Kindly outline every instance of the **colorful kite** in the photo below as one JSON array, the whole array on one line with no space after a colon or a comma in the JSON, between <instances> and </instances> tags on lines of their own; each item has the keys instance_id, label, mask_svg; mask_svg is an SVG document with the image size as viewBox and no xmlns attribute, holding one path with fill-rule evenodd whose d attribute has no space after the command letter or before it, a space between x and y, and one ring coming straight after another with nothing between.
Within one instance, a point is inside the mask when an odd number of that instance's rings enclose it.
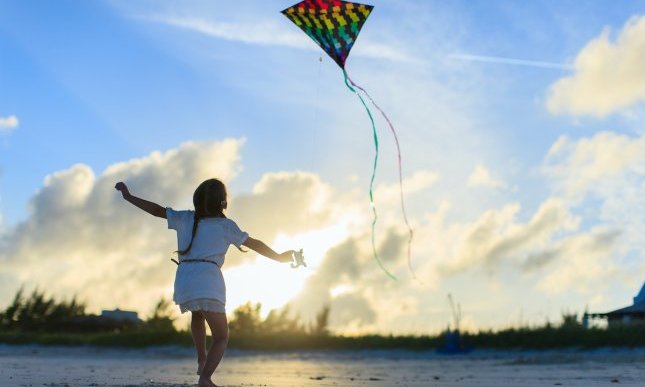
<instances>
[{"instance_id":1,"label":"colorful kite","mask_svg":"<svg viewBox=\"0 0 645 387\"><path fill-rule=\"evenodd\" d=\"M349 76L345 68L345 63L363 25L372 11L373 6L369 5L336 0L304 0L282 11L284 15L300 28L326 52L342 69L346 85L359 98L367 113L371 122L375 147L375 155L370 183L369 197L373 214L372 227L372 248L374 257L383 271L392 279L397 279L383 265L378 256L375 244L375 226L378 218L374 201L373 190L379 152L379 143L374 120L371 112L360 93L355 90L360 90L380 112L388 124L395 139L397 149L401 207L404 219L409 232L408 245L408 266L413 278L416 278L411 263L411 245L413 233L406 214L403 193L401 158L400 147L396 130L385 113L374 101L366 90L355 83Z\"/></svg>"}]
</instances>

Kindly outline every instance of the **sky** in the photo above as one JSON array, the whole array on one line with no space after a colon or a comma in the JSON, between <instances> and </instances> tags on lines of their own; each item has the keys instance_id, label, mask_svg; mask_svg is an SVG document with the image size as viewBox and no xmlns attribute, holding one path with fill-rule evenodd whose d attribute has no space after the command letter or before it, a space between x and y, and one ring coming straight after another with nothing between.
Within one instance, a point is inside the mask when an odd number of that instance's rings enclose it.
<instances>
[{"instance_id":1,"label":"sky","mask_svg":"<svg viewBox=\"0 0 645 387\"><path fill-rule=\"evenodd\" d=\"M462 329L477 330L559 321L563 312L606 311L629 305L645 280L645 43L645 1L503 0L377 0L347 61L347 71L387 113L400 137L405 205L414 234L409 272L407 254L407 229L400 209L396 145L385 120L375 114L380 148L374 195L379 218L374 236L383 265L399 279L390 280L372 257L369 185L375 152L369 119L359 100L345 86L340 68L280 12L293 1L143 0L66 1L0 0L0 308L6 306L19 288L44 290L57 298L80 297L92 312L119 307L149 316L160 297L171 298L175 266L170 261L177 242L163 220L149 216L125 202L112 187L124 180L133 194L175 209L190 209L193 190L203 179L219 177L228 185L231 202L227 213L241 228L279 250L303 248L309 267L295 270L254 254L229 250L223 269L227 284L227 311L249 301L262 303L264 312L285 307L308 322L326 305L331 306L330 327L337 333L435 334L452 322L448 293L462 306Z\"/></svg>"}]
</instances>

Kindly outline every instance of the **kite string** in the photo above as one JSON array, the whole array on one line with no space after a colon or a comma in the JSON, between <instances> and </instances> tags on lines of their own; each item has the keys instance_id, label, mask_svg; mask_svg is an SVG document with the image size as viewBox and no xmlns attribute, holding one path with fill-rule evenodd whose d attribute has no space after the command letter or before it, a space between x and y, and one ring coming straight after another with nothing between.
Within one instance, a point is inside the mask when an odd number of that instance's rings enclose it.
<instances>
[{"instance_id":1,"label":"kite string","mask_svg":"<svg viewBox=\"0 0 645 387\"><path fill-rule=\"evenodd\" d=\"M407 249L408 267L413 278L417 279L411 263L411 246L414 234L409 222L405 205L403 189L402 168L402 162L400 146L397 133L392 123L386 114L373 99L367 91L356 83L346 73L346 77L352 85L364 93L370 101L379 111L386 121L394 137L397 150L398 166L400 193L400 201L403 217L409 233Z\"/></svg>"},{"instance_id":2,"label":"kite string","mask_svg":"<svg viewBox=\"0 0 645 387\"><path fill-rule=\"evenodd\" d=\"M314 112L314 121L311 139L310 162L310 168L309 170L311 174L315 174L315 168L317 164L317 151L318 147L315 145L318 143L317 138L317 134L320 128L319 116L320 106L320 94L321 74L323 58L319 55L318 62L318 66L316 76L316 88ZM311 208L306 213L306 227L309 231L311 224Z\"/></svg>"},{"instance_id":3,"label":"kite string","mask_svg":"<svg viewBox=\"0 0 645 387\"><path fill-rule=\"evenodd\" d=\"M375 228L378 218L374 201L373 191L379 152L379 145L376 127L371 111L360 94L350 85L348 75L345 69L342 68L345 80L345 83L352 92L357 95L364 107L371 121L375 148L375 155L370 183L369 195L371 208L372 208L373 218L371 226L371 240L373 255L381 269L393 280L397 280L397 278L386 269L378 256L375 243Z\"/></svg>"}]
</instances>

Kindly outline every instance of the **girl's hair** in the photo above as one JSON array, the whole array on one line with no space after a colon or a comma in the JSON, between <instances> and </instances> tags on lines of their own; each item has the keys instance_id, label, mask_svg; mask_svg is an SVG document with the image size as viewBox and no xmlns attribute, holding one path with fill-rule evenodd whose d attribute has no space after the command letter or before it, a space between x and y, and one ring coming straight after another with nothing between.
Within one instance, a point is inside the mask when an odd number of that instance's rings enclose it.
<instances>
[{"instance_id":1,"label":"girl's hair","mask_svg":"<svg viewBox=\"0 0 645 387\"><path fill-rule=\"evenodd\" d=\"M183 250L177 251L179 255L186 255L191 249L198 225L200 220L204 218L226 218L223 211L226 206L227 193L225 185L220 180L212 178L202 182L196 189L193 196L193 203L195 209L191 240L187 248ZM239 250L243 251L238 247Z\"/></svg>"}]
</instances>

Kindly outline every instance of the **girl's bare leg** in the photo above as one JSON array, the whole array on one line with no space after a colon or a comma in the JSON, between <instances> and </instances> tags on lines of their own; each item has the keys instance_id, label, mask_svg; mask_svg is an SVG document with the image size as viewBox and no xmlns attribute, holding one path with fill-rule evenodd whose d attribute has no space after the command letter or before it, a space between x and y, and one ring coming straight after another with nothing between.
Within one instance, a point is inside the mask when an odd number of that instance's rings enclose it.
<instances>
[{"instance_id":1,"label":"girl's bare leg","mask_svg":"<svg viewBox=\"0 0 645 387\"><path fill-rule=\"evenodd\" d=\"M206 335L205 318L202 311L192 311L191 327L191 331L193 340L197 351L198 366L197 375L201 374L203 368L206 360L207 355L205 347L206 345Z\"/></svg>"},{"instance_id":2,"label":"girl's bare leg","mask_svg":"<svg viewBox=\"0 0 645 387\"><path fill-rule=\"evenodd\" d=\"M203 312L212 334L212 343L208 351L205 364L199 379L199 387L212 387L213 383L211 377L223 357L228 341L228 328L226 314L222 313L210 312Z\"/></svg>"}]
</instances>

